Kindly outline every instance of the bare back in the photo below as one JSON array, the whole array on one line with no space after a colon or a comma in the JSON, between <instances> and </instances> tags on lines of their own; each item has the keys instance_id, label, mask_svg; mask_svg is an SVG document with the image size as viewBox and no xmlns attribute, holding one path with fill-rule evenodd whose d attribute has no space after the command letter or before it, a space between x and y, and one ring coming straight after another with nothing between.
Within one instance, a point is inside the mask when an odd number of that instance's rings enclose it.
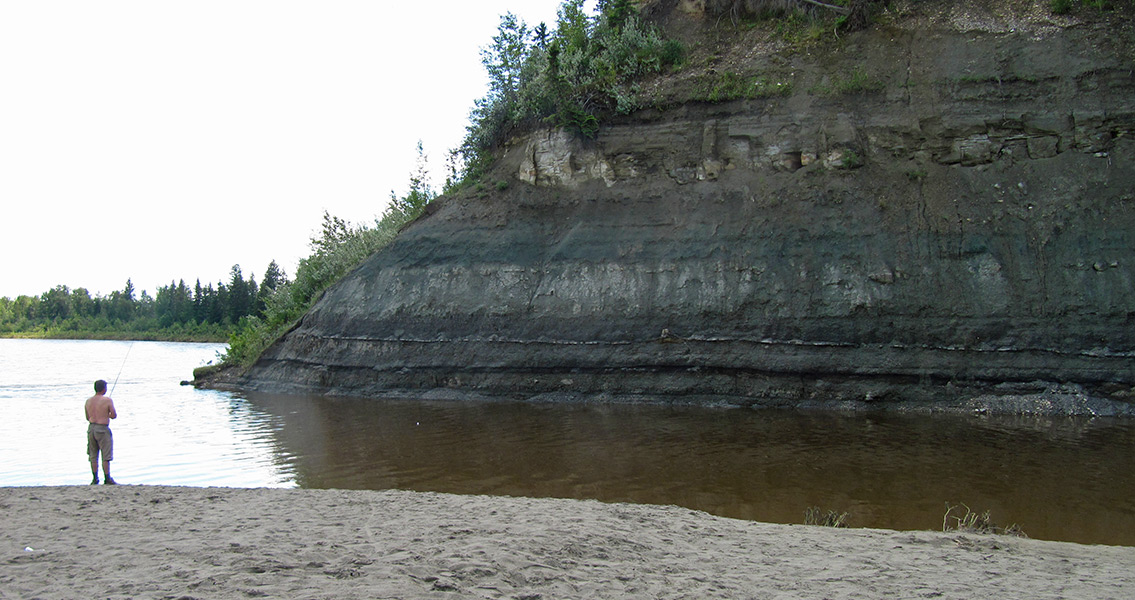
<instances>
[{"instance_id":1,"label":"bare back","mask_svg":"<svg viewBox=\"0 0 1135 600\"><path fill-rule=\"evenodd\" d=\"M103 425L108 425L110 420L117 417L116 411L113 402L111 398L102 394L97 394L87 399L85 406L85 413L87 421L91 423Z\"/></svg>"}]
</instances>

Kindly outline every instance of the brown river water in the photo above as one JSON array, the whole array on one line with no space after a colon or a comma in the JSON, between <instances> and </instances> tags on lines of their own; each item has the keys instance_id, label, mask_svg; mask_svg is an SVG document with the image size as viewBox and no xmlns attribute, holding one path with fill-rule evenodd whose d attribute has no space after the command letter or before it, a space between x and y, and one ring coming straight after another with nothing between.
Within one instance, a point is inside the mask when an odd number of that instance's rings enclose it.
<instances>
[{"instance_id":1,"label":"brown river water","mask_svg":"<svg viewBox=\"0 0 1135 600\"><path fill-rule=\"evenodd\" d=\"M197 366L215 358L222 345L0 339L0 403L7 418L0 420L0 485L85 485L90 479L81 406L97 377L112 381L119 418L111 424L115 437L114 476L121 483L201 486L399 489L456 493L578 498L685 506L723 516L779 523L802 523L809 507L848 513L851 527L941 530L947 503L985 513L1002 528L1016 524L1031 538L1135 546L1135 420L821 413L685 407L358 400L260 395L243 396L177 385Z\"/></svg>"},{"instance_id":2,"label":"brown river water","mask_svg":"<svg viewBox=\"0 0 1135 600\"><path fill-rule=\"evenodd\" d=\"M1128 421L977 416L907 416L892 414L842 414L652 406L380 401L253 395L245 400L276 423L275 440L299 486L312 488L403 489L452 493L585 498L606 501L680 505L722 516L780 523L802 523L808 507L849 513L849 526L900 529L942 529L947 504L985 513L1001 528L1016 524L1031 538L1135 546L1135 474L1131 455L1135 447L1135 424Z\"/></svg>"}]
</instances>

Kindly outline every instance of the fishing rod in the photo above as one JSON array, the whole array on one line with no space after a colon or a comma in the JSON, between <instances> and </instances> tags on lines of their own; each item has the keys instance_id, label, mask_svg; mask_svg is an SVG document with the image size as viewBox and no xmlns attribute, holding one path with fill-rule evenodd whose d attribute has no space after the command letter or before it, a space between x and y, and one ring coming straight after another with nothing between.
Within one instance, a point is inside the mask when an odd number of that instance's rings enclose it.
<instances>
[{"instance_id":1,"label":"fishing rod","mask_svg":"<svg viewBox=\"0 0 1135 600\"><path fill-rule=\"evenodd\" d=\"M108 395L112 396L118 380L122 372L128 358L129 354L134 342L132 341L125 355L121 366L112 385L110 394Z\"/></svg>"}]
</instances>

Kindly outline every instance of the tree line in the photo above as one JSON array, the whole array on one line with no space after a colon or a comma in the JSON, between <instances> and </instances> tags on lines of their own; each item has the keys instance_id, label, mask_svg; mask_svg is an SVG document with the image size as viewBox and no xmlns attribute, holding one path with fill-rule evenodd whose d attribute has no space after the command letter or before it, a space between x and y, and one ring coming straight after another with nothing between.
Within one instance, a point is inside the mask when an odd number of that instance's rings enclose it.
<instances>
[{"instance_id":1,"label":"tree line","mask_svg":"<svg viewBox=\"0 0 1135 600\"><path fill-rule=\"evenodd\" d=\"M222 357L222 363L227 366L249 365L269 345L305 313L327 288L360 263L389 244L401 229L422 214L425 208L437 195L430 184L425 151L418 142L416 168L410 175L407 194L400 196L391 191L390 201L384 213L371 224L352 224L325 212L320 233L310 239L311 254L299 261L294 280L281 282L273 293L266 295L266 306L256 314L241 319L229 337L229 347Z\"/></svg>"},{"instance_id":2,"label":"tree line","mask_svg":"<svg viewBox=\"0 0 1135 600\"><path fill-rule=\"evenodd\" d=\"M638 76L677 64L683 51L680 44L663 40L657 30L642 19L632 0L600 0L592 16L584 10L585 0L565 0L560 6L554 30L543 23L532 29L510 13L502 16L498 34L482 52L482 62L490 78L489 95L475 103L464 142L450 153L449 171L444 188L447 193L478 183L493 159L493 153L509 129L543 121L591 135L598 126L595 114L606 108L628 112L636 106L625 93ZM312 254L299 261L294 280L279 286L262 313L241 319L229 337L229 347L222 357L223 366L247 366L312 306L326 288L394 239L400 229L418 217L437 195L429 184L424 150L419 142L417 168L411 173L408 193L400 197L392 192L387 210L372 224L354 225L325 213L321 234L310 239Z\"/></svg>"},{"instance_id":3,"label":"tree line","mask_svg":"<svg viewBox=\"0 0 1135 600\"><path fill-rule=\"evenodd\" d=\"M158 287L153 297L145 290L137 290L129 278L124 287L105 296L93 295L83 287L72 289L65 285L59 285L37 296L20 295L14 299L0 297L0 336L117 338L222 341L242 319L263 314L270 298L287 280L286 273L272 260L258 284L253 274L245 278L239 265L233 265L227 282L202 284L198 279L192 288L182 280Z\"/></svg>"},{"instance_id":4,"label":"tree line","mask_svg":"<svg viewBox=\"0 0 1135 600\"><path fill-rule=\"evenodd\" d=\"M407 193L400 196L392 191L385 212L371 224L354 225L324 212L321 231L310 239L311 254L299 260L295 276L291 279L273 260L258 283L254 276L244 277L239 265L233 265L227 282L203 284L199 281L191 288L182 280L158 288L154 296L137 290L129 278L123 290L116 290L105 296L93 295L86 289L60 285L37 296L22 295L14 299L0 298L0 337L19 337L193 341L229 341L229 347L221 356L224 365L243 364L253 359L310 307L322 292L351 269L389 243L403 226L416 219L437 195L429 183L426 153L418 142L416 168L410 175Z\"/></svg>"}]
</instances>

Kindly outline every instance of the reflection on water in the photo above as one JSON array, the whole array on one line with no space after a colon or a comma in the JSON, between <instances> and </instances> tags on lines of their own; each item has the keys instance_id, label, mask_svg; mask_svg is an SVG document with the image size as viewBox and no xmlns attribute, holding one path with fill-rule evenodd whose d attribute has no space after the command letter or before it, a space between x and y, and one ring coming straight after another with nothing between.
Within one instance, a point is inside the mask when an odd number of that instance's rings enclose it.
<instances>
[{"instance_id":1,"label":"reflection on water","mask_svg":"<svg viewBox=\"0 0 1135 600\"><path fill-rule=\"evenodd\" d=\"M964 503L978 512L989 510L1000 525L1019 524L1030 537L1083 542L1135 545L1135 479L1130 467L1135 441L1135 423L1107 420L828 414L636 406L381 401L251 395L248 405L271 422L282 458L300 486L312 488L397 489L473 494L562 497L680 505L724 516L772 522L801 523L807 506L850 512L852 526L903 529L940 529L947 504Z\"/></svg>"},{"instance_id":2,"label":"reflection on water","mask_svg":"<svg viewBox=\"0 0 1135 600\"><path fill-rule=\"evenodd\" d=\"M52 485L85 484L91 479L86 454L86 424L82 411L83 401L93 393L93 380L102 378L109 382L120 417L111 423L116 449L111 473L122 484L249 486L288 486L292 478L280 464L272 432L279 426L276 417L258 412L246 402L227 393L199 390L178 383L191 377L193 369L215 358L224 345L151 342L0 339L0 430L0 485Z\"/></svg>"},{"instance_id":3,"label":"reflection on water","mask_svg":"<svg viewBox=\"0 0 1135 600\"><path fill-rule=\"evenodd\" d=\"M115 421L114 475L121 483L247 487L296 485L313 488L402 489L458 493L579 498L680 505L726 516L772 522L801 523L807 507L850 512L852 526L915 529L940 529L946 503L964 503L980 513L988 510L1001 525L1019 524L1032 538L1135 545L1135 421L825 414L642 406L406 402L253 395L247 398L178 385L197 366L215 357L222 345L0 339L0 485L85 484L90 478L81 408L94 379L121 376L113 393L121 417Z\"/></svg>"}]
</instances>

